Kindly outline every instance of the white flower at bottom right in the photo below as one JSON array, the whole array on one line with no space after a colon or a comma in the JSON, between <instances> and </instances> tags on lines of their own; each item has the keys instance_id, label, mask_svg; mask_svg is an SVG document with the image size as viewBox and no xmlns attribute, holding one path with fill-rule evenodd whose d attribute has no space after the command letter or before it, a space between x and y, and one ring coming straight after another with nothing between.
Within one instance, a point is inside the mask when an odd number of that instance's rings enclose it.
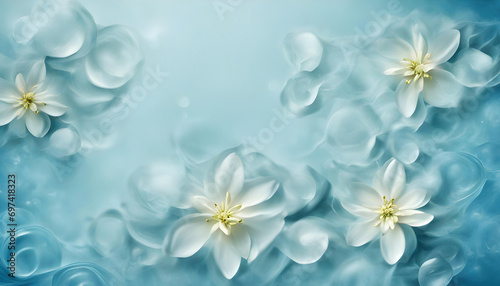
<instances>
[{"instance_id":1,"label":"white flower at bottom right","mask_svg":"<svg viewBox=\"0 0 500 286\"><path fill-rule=\"evenodd\" d=\"M433 220L433 215L417 210L426 205L430 199L428 192L421 189L406 190L406 174L403 165L393 158L386 162L382 168L378 170L373 181L373 187L360 183L354 183L350 185L353 201L343 200L341 203L346 210L359 218L356 222L348 231L346 238L348 244L357 247L376 239L381 235L380 240L381 253L386 262L392 265L398 262L405 252L405 235L400 224L406 224L413 227L425 226Z\"/></svg>"}]
</instances>

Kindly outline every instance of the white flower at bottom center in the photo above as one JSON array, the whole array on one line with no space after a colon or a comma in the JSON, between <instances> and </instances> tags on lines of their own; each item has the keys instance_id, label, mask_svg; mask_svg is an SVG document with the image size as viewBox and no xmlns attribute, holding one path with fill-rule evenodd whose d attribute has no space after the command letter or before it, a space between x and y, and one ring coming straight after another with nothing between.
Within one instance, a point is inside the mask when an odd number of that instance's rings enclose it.
<instances>
[{"instance_id":1,"label":"white flower at bottom center","mask_svg":"<svg viewBox=\"0 0 500 286\"><path fill-rule=\"evenodd\" d=\"M231 234L231 227L237 224L242 223L242 219L234 215L242 208L242 204L234 205L236 206L231 207L231 197L229 192L226 193L226 198L225 202L221 202L220 205L214 202L215 209L215 213L212 217L212 219L207 219L206 222L216 222L212 228L211 233L215 232L219 228L224 234L229 235Z\"/></svg>"}]
</instances>

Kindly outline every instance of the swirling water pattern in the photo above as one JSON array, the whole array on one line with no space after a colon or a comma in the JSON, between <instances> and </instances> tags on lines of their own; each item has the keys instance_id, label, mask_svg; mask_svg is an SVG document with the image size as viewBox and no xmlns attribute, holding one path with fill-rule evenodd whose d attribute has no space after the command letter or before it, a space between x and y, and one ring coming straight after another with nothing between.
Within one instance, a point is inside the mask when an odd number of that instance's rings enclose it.
<instances>
[{"instance_id":1,"label":"swirling water pattern","mask_svg":"<svg viewBox=\"0 0 500 286\"><path fill-rule=\"evenodd\" d=\"M359 8L356 3L285 1L262 3L247 1L210 1L115 3L98 1L42 0L0 4L0 79L12 83L18 73L26 74L37 61L46 64L47 82L68 108L63 116L51 117L50 131L41 138L34 138L17 119L0 127L0 180L15 172L17 179L16 279L8 278L8 211L0 212L0 285L431 285L495 285L499 283L500 245L500 172L499 27L499 3L483 0L472 3L376 1ZM176 224L195 212L191 197L205 190L220 168L221 162L233 153L240 157L246 183L271 178L280 184L257 211L261 228L250 228L251 250L232 278L223 273L215 258L215 240L210 240L190 257L174 258L165 253ZM429 224L414 228L401 224L405 235L404 252L395 266L386 263L377 240L355 248L345 240L356 219L344 203L353 199L350 183L361 182L370 185L378 170L393 157L405 167L407 189L425 188L430 200L420 210L434 216ZM411 42L413 25L418 25L427 40L453 28L460 33L458 50L441 68L454 75L456 86L443 90L460 96L453 107L436 107L420 95L413 114L407 118L400 113L396 101L399 79L384 74L385 60L376 48L380 40L398 38ZM0 187L0 204L7 205L7 197L4 187Z\"/></svg>"}]
</instances>

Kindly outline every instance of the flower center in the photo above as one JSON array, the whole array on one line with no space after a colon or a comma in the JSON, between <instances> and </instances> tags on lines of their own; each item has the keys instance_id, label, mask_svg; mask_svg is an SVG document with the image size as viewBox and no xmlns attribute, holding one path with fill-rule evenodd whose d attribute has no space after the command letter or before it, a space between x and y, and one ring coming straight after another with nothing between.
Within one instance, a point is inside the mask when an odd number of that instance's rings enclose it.
<instances>
[{"instance_id":1,"label":"flower center","mask_svg":"<svg viewBox=\"0 0 500 286\"><path fill-rule=\"evenodd\" d=\"M29 110L27 109L29 109L33 111L35 115L36 114L39 112L36 104L36 94L33 92L29 92L24 94L20 97L19 98L18 106L19 106L23 109ZM45 106L46 104L43 102L38 102L41 104Z\"/></svg>"},{"instance_id":2,"label":"flower center","mask_svg":"<svg viewBox=\"0 0 500 286\"><path fill-rule=\"evenodd\" d=\"M389 226L393 229L395 224L398 222L399 209L398 208L394 203L394 198L388 201L387 201L385 195L383 198L384 203L381 207L379 211L376 212L380 214L379 219L379 221L374 226L378 226L383 222L389 223Z\"/></svg>"},{"instance_id":3,"label":"flower center","mask_svg":"<svg viewBox=\"0 0 500 286\"><path fill-rule=\"evenodd\" d=\"M427 78L432 79L432 78L425 70L425 65L427 61L430 57L431 56L428 52L421 61L420 59L416 60L412 60L408 58L405 58L402 60L408 64L407 69L411 72L407 74L407 76L411 76L413 77L408 80L406 80L406 83L409 84L414 80L417 80L421 78Z\"/></svg>"},{"instance_id":4,"label":"flower center","mask_svg":"<svg viewBox=\"0 0 500 286\"><path fill-rule=\"evenodd\" d=\"M212 217L218 224L219 228L228 236L231 232L231 226L242 223L242 220L234 215L241 209L242 205L240 204L231 207L231 197L228 191L226 194L226 200L220 203L221 204L214 203L215 209L215 213ZM208 219L205 221L209 222L212 221Z\"/></svg>"}]
</instances>

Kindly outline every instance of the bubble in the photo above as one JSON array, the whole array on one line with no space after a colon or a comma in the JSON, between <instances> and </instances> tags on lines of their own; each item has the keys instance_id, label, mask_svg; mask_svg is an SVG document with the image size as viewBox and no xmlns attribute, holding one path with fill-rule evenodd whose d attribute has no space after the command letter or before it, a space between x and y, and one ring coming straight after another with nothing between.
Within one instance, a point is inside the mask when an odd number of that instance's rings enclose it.
<instances>
[{"instance_id":1,"label":"bubble","mask_svg":"<svg viewBox=\"0 0 500 286\"><path fill-rule=\"evenodd\" d=\"M40 262L40 260L37 254L37 250L34 248L25 248L18 251L17 251L16 255L16 259L23 262L18 265L16 271L26 277L31 276L37 269Z\"/></svg>"},{"instance_id":2,"label":"bubble","mask_svg":"<svg viewBox=\"0 0 500 286\"><path fill-rule=\"evenodd\" d=\"M436 245L432 250L429 255L429 257L441 257L445 259L449 263L452 268L455 276L464 268L466 261L466 257L462 245L461 241L455 238L445 238L445 239L432 243Z\"/></svg>"},{"instance_id":3,"label":"bubble","mask_svg":"<svg viewBox=\"0 0 500 286\"><path fill-rule=\"evenodd\" d=\"M322 257L328 247L329 241L329 235L323 230L321 219L305 218L293 224L293 225L283 232L281 243L278 244L278 248L287 256L297 263L302 264L307 264L314 263Z\"/></svg>"},{"instance_id":4,"label":"bubble","mask_svg":"<svg viewBox=\"0 0 500 286\"><path fill-rule=\"evenodd\" d=\"M442 186L437 194L432 199L433 202L443 205L449 205L453 204L466 205L472 201L480 192L486 180L484 171L480 162L474 157L470 155L461 153L443 153L433 158L437 164L438 171L441 175L443 180Z\"/></svg>"},{"instance_id":5,"label":"bubble","mask_svg":"<svg viewBox=\"0 0 500 286\"><path fill-rule=\"evenodd\" d=\"M71 56L75 54L83 48L88 51L95 36L96 27L92 17L87 10L75 2L63 1L40 1L33 9L31 15L18 20L14 25L14 30L13 37L16 42L23 44L33 41L34 46L38 48L41 53L50 57L63 58Z\"/></svg>"},{"instance_id":6,"label":"bubble","mask_svg":"<svg viewBox=\"0 0 500 286\"><path fill-rule=\"evenodd\" d=\"M326 142L330 145L333 158L338 161L349 164L367 164L373 160L371 153L376 147L377 136L381 130L381 123L379 118L369 106L347 106L339 109L334 113L329 120L326 130Z\"/></svg>"},{"instance_id":7,"label":"bubble","mask_svg":"<svg viewBox=\"0 0 500 286\"><path fill-rule=\"evenodd\" d=\"M298 116L304 116L315 112L319 110L321 106L321 102L318 97L318 91L321 85L321 84L314 76L307 72L298 73L288 80L281 94L281 102L284 108L291 113Z\"/></svg>"},{"instance_id":8,"label":"bubble","mask_svg":"<svg viewBox=\"0 0 500 286\"><path fill-rule=\"evenodd\" d=\"M410 164L414 162L418 158L420 151L412 132L409 130L402 130L404 131L399 131L391 133L388 142L389 147L395 158L405 164Z\"/></svg>"},{"instance_id":9,"label":"bubble","mask_svg":"<svg viewBox=\"0 0 500 286\"><path fill-rule=\"evenodd\" d=\"M103 256L109 256L117 253L125 246L128 235L125 223L121 215L118 211L111 210L96 218L89 229L89 235L92 246Z\"/></svg>"},{"instance_id":10,"label":"bubble","mask_svg":"<svg viewBox=\"0 0 500 286\"><path fill-rule=\"evenodd\" d=\"M143 56L138 43L133 35L127 28L120 26L109 26L98 31L98 34L95 46L89 54L86 60L85 67L87 76L91 83L98 87L109 89L119 88L129 81L137 72L142 67L143 61Z\"/></svg>"},{"instance_id":11,"label":"bubble","mask_svg":"<svg viewBox=\"0 0 500 286\"><path fill-rule=\"evenodd\" d=\"M423 263L419 271L418 276L418 280L421 286L447 286L453 276L453 269L447 261L440 257L430 259Z\"/></svg>"},{"instance_id":12,"label":"bubble","mask_svg":"<svg viewBox=\"0 0 500 286\"><path fill-rule=\"evenodd\" d=\"M313 34L309 32L297 32L295 33L291 33L287 35L284 41L284 47L285 53L288 59L293 66L299 71L307 71L309 72L315 70L319 65L321 61L323 53L323 47L319 39Z\"/></svg>"},{"instance_id":13,"label":"bubble","mask_svg":"<svg viewBox=\"0 0 500 286\"><path fill-rule=\"evenodd\" d=\"M69 128L62 128L57 130L50 136L49 143L50 143L49 152L53 155L57 157L61 157L73 155L81 148L81 143L80 136L76 132Z\"/></svg>"},{"instance_id":14,"label":"bubble","mask_svg":"<svg viewBox=\"0 0 500 286\"><path fill-rule=\"evenodd\" d=\"M46 273L61 266L62 254L60 246L56 238L44 228L37 226L28 226L17 229L16 236L16 277L23 279L31 277L36 274ZM6 263L10 255L11 250L8 249L9 237L4 240L1 250L2 269L6 267Z\"/></svg>"}]
</instances>

